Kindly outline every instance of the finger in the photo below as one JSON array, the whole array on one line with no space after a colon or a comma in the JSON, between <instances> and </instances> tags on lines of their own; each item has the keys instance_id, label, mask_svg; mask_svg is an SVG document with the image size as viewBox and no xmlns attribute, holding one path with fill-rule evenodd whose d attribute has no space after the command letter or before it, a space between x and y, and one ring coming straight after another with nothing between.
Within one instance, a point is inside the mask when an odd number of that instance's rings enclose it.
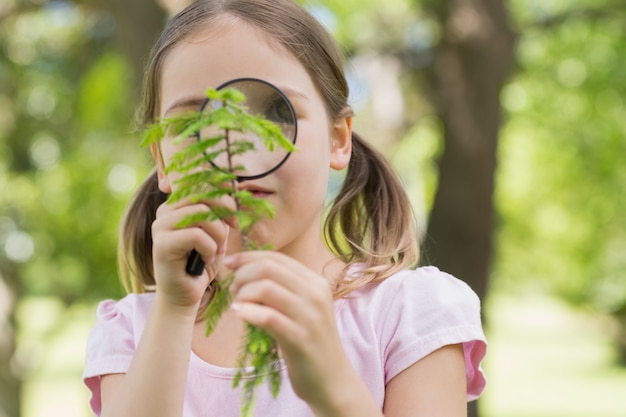
<instances>
[{"instance_id":1,"label":"finger","mask_svg":"<svg viewBox=\"0 0 626 417\"><path fill-rule=\"evenodd\" d=\"M191 197L188 197L172 203L167 202L162 204L163 208L158 208L164 211L171 210L175 211L183 207L189 206L204 205L210 209L224 209L228 212L233 213L236 211L236 204L234 200L231 196L226 195L218 199L211 200L203 199L198 200ZM235 215L227 217L219 216L221 220L224 220L230 227L237 228L237 223L236 216ZM159 210L157 210L157 215L159 214Z\"/></svg>"},{"instance_id":2,"label":"finger","mask_svg":"<svg viewBox=\"0 0 626 417\"><path fill-rule=\"evenodd\" d=\"M265 306L272 309L296 323L308 327L318 325L326 318L324 312L330 307L325 305L319 305L291 292L287 289L274 281L266 279L251 282L241 287L234 300L236 302L252 303Z\"/></svg>"},{"instance_id":3,"label":"finger","mask_svg":"<svg viewBox=\"0 0 626 417\"><path fill-rule=\"evenodd\" d=\"M199 221L184 228L179 228L179 223L186 217L204 211L211 210L205 205L200 204L192 206L184 206L175 211L167 210L162 210L160 215L152 225L152 236L156 246L174 252L180 257L193 249L200 253L205 263L211 262L215 254L221 255L225 253L228 236L230 228L221 220L213 221Z\"/></svg>"},{"instance_id":4,"label":"finger","mask_svg":"<svg viewBox=\"0 0 626 417\"><path fill-rule=\"evenodd\" d=\"M275 263L263 256L249 256L257 261L241 264L234 274L235 278L230 290L235 294L235 299L264 305L272 308L306 328L313 328L328 320L333 314L333 297L328 281L309 270L301 264L295 261L290 266L296 265L296 271L280 263ZM288 258L285 256L278 256L273 259Z\"/></svg>"},{"instance_id":5,"label":"finger","mask_svg":"<svg viewBox=\"0 0 626 417\"><path fill-rule=\"evenodd\" d=\"M248 283L240 288L236 294L234 301L245 302L249 302L266 305L287 314L290 312L284 310L284 306L292 302L296 295L274 281L267 279L262 279Z\"/></svg>"},{"instance_id":6,"label":"finger","mask_svg":"<svg viewBox=\"0 0 626 417\"><path fill-rule=\"evenodd\" d=\"M218 248L217 242L199 228L193 228L189 229L182 229L166 231L153 235L153 246L158 258L163 257L172 260L186 260L188 254L193 248L200 254L205 262L211 262L217 252Z\"/></svg>"},{"instance_id":7,"label":"finger","mask_svg":"<svg viewBox=\"0 0 626 417\"><path fill-rule=\"evenodd\" d=\"M153 235L165 230L179 229L180 222L192 215L196 215L200 213L204 213L209 214L210 208L203 204L197 204L189 206L183 206L174 211L162 211L153 224ZM220 220L199 220L187 226L186 229L190 229L197 228L203 231L218 243L218 253L225 253L225 248L230 228L224 221Z\"/></svg>"},{"instance_id":8,"label":"finger","mask_svg":"<svg viewBox=\"0 0 626 417\"><path fill-rule=\"evenodd\" d=\"M177 274L184 274L197 279L197 275L187 273L185 266L187 264L191 249L195 249L204 263L206 272L200 275L206 275L210 282L216 277L221 268L221 260L224 256L217 253L217 243L205 233L199 229L182 229L166 232L156 237L153 244L154 248L154 259L161 262L171 263L170 269L178 271Z\"/></svg>"},{"instance_id":9,"label":"finger","mask_svg":"<svg viewBox=\"0 0 626 417\"><path fill-rule=\"evenodd\" d=\"M271 279L293 292L299 294L309 294L316 287L329 290L330 286L325 278L316 274L297 261L279 252L265 251L245 251L224 258L224 265L235 271L233 284L230 290L236 293L240 287L252 281L262 279Z\"/></svg>"},{"instance_id":10,"label":"finger","mask_svg":"<svg viewBox=\"0 0 626 417\"><path fill-rule=\"evenodd\" d=\"M299 340L304 340L304 335L301 327L297 326L295 322L290 319L276 310L270 307L254 303L242 302L236 302L231 305L233 309L242 320L268 332L272 338L276 339L279 344L286 344L290 345L294 344Z\"/></svg>"},{"instance_id":11,"label":"finger","mask_svg":"<svg viewBox=\"0 0 626 417\"><path fill-rule=\"evenodd\" d=\"M200 215L204 217L203 219L199 219L194 223L189 226L199 226L206 221L208 223L213 222L223 222L224 220L219 217L213 210L211 207L203 203L196 203L194 204L188 204L177 207L172 207L167 209L163 209L157 212L157 219L169 220L166 227L173 227L177 228L179 223L188 218L194 215Z\"/></svg>"}]
</instances>

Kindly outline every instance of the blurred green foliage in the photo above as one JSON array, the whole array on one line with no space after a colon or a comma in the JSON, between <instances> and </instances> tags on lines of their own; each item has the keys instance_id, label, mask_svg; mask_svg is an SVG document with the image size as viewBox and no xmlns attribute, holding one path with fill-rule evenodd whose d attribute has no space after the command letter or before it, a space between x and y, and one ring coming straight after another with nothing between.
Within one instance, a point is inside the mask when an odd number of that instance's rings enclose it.
<instances>
[{"instance_id":1,"label":"blurred green foliage","mask_svg":"<svg viewBox=\"0 0 626 417\"><path fill-rule=\"evenodd\" d=\"M4 250L0 252L2 263L13 263L18 275L21 295L56 295L68 304L79 299L122 295L116 277L115 251L118 221L131 192L147 167L143 163L137 137L132 134L132 118L137 99L132 94L135 77L124 57L118 52L103 28L111 17L63 2L49 2L40 7L10 14L3 19L0 34L0 101L2 108L0 131L0 182L2 186L0 197L0 242Z\"/></svg>"},{"instance_id":2,"label":"blurred green foliage","mask_svg":"<svg viewBox=\"0 0 626 417\"><path fill-rule=\"evenodd\" d=\"M626 63L626 5L601 1L543 3L535 9L527 7L528 1L512 1L522 36L518 46L519 73L502 92L501 101L509 116L502 130L497 202L500 215L499 243L494 284L500 288L518 288L529 285L556 294L577 305L590 305L603 311L616 312L626 306L626 139L626 79L623 74Z\"/></svg>"}]
</instances>

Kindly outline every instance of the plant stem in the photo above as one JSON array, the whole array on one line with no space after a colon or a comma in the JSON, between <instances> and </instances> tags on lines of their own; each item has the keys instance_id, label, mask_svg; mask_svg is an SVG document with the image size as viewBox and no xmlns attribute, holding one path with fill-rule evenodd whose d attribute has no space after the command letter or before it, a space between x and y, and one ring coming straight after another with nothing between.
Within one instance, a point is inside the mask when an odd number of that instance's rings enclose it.
<instances>
[{"instance_id":1,"label":"plant stem","mask_svg":"<svg viewBox=\"0 0 626 417\"><path fill-rule=\"evenodd\" d=\"M225 133L226 151L228 159L228 171L232 173L234 170L232 159L232 155L230 137L230 129L225 129ZM241 204L239 199L236 195L237 180L234 178L230 180L231 194L234 199L236 212L240 211ZM241 244L243 250L248 250L249 246L247 234L247 231L244 230L240 230Z\"/></svg>"}]
</instances>

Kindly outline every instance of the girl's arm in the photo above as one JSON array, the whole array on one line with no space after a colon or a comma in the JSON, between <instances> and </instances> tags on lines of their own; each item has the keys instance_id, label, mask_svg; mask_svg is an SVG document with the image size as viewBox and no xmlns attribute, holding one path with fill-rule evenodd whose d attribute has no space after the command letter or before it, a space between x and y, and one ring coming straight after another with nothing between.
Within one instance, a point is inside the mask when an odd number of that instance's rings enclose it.
<instances>
[{"instance_id":1,"label":"girl's arm","mask_svg":"<svg viewBox=\"0 0 626 417\"><path fill-rule=\"evenodd\" d=\"M204 222L182 229L175 226L184 218L193 213L212 209L205 203L192 204L188 201L170 205L164 204L159 207L156 219L152 226L154 271L157 290L145 328L127 373L103 376L101 383L102 417L173 417L182 416L183 405L194 326L199 305L211 280L215 278L226 243L229 225L222 221ZM184 272L188 254L193 248L199 252L211 272L206 271L200 276L191 276ZM221 203L228 204L228 200Z\"/></svg>"},{"instance_id":2,"label":"girl's arm","mask_svg":"<svg viewBox=\"0 0 626 417\"><path fill-rule=\"evenodd\" d=\"M386 417L430 416L463 417L467 416L467 390L465 362L462 346L457 344L445 346L425 357L397 375L387 384L385 392L384 413Z\"/></svg>"},{"instance_id":3,"label":"girl's arm","mask_svg":"<svg viewBox=\"0 0 626 417\"><path fill-rule=\"evenodd\" d=\"M142 337L130 367L126 374L103 375L101 382L102 417L140 417L144 416L157 417L173 417L182 415L184 394L185 391L193 328L197 311L185 311L173 308L156 296Z\"/></svg>"},{"instance_id":4,"label":"girl's arm","mask_svg":"<svg viewBox=\"0 0 626 417\"><path fill-rule=\"evenodd\" d=\"M317 417L383 416L388 417L467 417L465 360L462 345L448 345L428 355L393 378L386 386L383 414L356 372L344 371L345 381L336 380L334 385L336 390L335 403L328 404L329 408L313 410Z\"/></svg>"}]
</instances>

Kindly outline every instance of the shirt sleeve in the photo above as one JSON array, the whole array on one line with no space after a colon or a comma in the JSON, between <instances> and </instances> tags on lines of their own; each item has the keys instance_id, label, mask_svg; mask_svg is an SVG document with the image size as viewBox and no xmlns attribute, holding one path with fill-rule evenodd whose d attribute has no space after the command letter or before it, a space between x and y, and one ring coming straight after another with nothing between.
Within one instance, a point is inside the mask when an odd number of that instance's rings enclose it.
<instances>
[{"instance_id":1,"label":"shirt sleeve","mask_svg":"<svg viewBox=\"0 0 626 417\"><path fill-rule=\"evenodd\" d=\"M135 342L133 324L130 313L122 301L118 302L107 300L100 303L96 311L97 321L88 338L86 352L86 361L82 379L91 392L92 396L90 402L91 407L95 415L99 416L101 411L100 381L102 375L120 373L126 373L129 367L135 351Z\"/></svg>"},{"instance_id":2,"label":"shirt sleeve","mask_svg":"<svg viewBox=\"0 0 626 417\"><path fill-rule=\"evenodd\" d=\"M432 267L425 267L402 275L394 287L395 292L388 301L389 307L382 328L382 346L385 356L385 383L410 366L431 353L447 345L461 344L464 350L467 381L467 401L477 399L482 393L486 385L486 379L480 365L486 353L487 344L481 324L480 301L472 289L465 283Z\"/></svg>"}]
</instances>

